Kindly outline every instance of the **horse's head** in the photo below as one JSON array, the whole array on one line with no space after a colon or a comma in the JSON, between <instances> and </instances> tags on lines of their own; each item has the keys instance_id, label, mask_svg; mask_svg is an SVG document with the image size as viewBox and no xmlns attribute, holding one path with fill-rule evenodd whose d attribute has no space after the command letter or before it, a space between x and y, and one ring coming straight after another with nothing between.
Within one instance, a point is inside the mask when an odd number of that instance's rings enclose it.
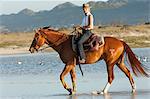
<instances>
[{"instance_id":1,"label":"horse's head","mask_svg":"<svg viewBox=\"0 0 150 99\"><path fill-rule=\"evenodd\" d=\"M41 33L41 29L36 29L38 30L34 30L35 32L34 38L31 44L29 51L32 53L36 52L34 51L38 51L38 49L46 43L46 39L45 38Z\"/></svg>"},{"instance_id":2,"label":"horse's head","mask_svg":"<svg viewBox=\"0 0 150 99\"><path fill-rule=\"evenodd\" d=\"M34 53L34 51L38 51L39 48L45 44L47 44L52 47L57 46L63 42L68 39L69 36L64 33L61 33L56 30L52 29L48 27L43 27L45 28L42 28L35 30L35 35L29 50L31 53Z\"/></svg>"}]
</instances>

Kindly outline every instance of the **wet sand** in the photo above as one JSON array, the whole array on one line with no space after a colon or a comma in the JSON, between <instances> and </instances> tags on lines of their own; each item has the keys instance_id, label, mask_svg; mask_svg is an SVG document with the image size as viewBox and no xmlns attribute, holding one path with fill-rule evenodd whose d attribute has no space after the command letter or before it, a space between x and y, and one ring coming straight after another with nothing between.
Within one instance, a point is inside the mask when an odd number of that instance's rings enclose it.
<instances>
[{"instance_id":1,"label":"wet sand","mask_svg":"<svg viewBox=\"0 0 150 99\"><path fill-rule=\"evenodd\" d=\"M10 55L23 54L29 54L30 52L29 51L29 47L8 47L6 48L0 48L0 55ZM42 50L41 51L42 47L41 49L40 47L39 52L50 52L55 51L51 48L49 48Z\"/></svg>"},{"instance_id":2,"label":"wet sand","mask_svg":"<svg viewBox=\"0 0 150 99\"><path fill-rule=\"evenodd\" d=\"M77 81L77 93L74 95L70 96L67 91L63 88L59 80L59 75L45 75L39 76L41 75L32 76L34 75L14 76L1 77L0 86L0 98L3 99L148 99L150 96L150 79L146 78L134 78L137 86L137 92L134 94L131 93L131 89L130 84L128 80L125 76L126 75L117 75L117 76L110 89L108 94L104 95L93 95L92 92L98 90L102 90L107 80L107 74L97 73L93 74L85 74L85 77L80 77L82 76L78 74ZM66 79L66 80L70 85L70 77L69 75Z\"/></svg>"},{"instance_id":3,"label":"wet sand","mask_svg":"<svg viewBox=\"0 0 150 99\"><path fill-rule=\"evenodd\" d=\"M19 47L21 48L7 47L9 48L0 48L0 55L10 55L14 54L12 55L18 54L29 53L28 49L29 51L29 47L21 47L23 48Z\"/></svg>"}]
</instances>

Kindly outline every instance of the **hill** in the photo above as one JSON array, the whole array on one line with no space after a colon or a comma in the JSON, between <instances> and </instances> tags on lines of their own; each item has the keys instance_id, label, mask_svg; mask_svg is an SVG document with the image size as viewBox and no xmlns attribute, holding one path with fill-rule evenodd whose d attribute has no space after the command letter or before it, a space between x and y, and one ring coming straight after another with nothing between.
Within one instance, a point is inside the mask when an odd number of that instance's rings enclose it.
<instances>
[{"instance_id":1,"label":"hill","mask_svg":"<svg viewBox=\"0 0 150 99\"><path fill-rule=\"evenodd\" d=\"M0 17L0 28L1 32L20 32L18 31L24 32L31 31L35 28L46 26L50 25L56 27L70 27L75 24L80 24L82 19L83 14L82 9L81 7L73 4L69 2L68 2L58 5L51 10L47 11L46 10L44 11L35 12L29 9L25 9L21 10L18 14L2 15ZM150 1L148 0L110 0L106 2L99 1L95 2L94 1L88 2L92 8L91 7L92 12L94 15L95 19L95 23L96 25L105 24L136 24L148 22L150 21L149 11L149 7Z\"/></svg>"}]
</instances>

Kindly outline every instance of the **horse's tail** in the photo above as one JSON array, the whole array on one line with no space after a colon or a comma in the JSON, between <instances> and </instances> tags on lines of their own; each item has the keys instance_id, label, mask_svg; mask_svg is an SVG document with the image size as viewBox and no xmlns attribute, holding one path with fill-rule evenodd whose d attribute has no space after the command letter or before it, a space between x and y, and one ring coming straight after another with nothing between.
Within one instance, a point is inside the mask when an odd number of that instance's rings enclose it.
<instances>
[{"instance_id":1,"label":"horse's tail","mask_svg":"<svg viewBox=\"0 0 150 99\"><path fill-rule=\"evenodd\" d=\"M127 60L132 69L133 72L137 77L140 73L140 75L148 77L150 76L146 71L147 70L149 70L147 68L143 67L141 62L138 60L136 56L131 49L126 43L122 41L124 46L125 50L128 60Z\"/></svg>"}]
</instances>

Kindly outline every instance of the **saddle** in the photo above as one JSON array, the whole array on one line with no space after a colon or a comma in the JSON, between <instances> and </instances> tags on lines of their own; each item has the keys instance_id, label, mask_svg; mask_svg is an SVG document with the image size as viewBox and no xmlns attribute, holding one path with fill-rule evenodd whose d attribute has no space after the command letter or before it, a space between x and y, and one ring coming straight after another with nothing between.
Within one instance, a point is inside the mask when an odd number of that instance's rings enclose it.
<instances>
[{"instance_id":1,"label":"saddle","mask_svg":"<svg viewBox=\"0 0 150 99\"><path fill-rule=\"evenodd\" d=\"M84 51L97 51L99 48L100 47L104 45L104 37L102 36L98 36L100 35L94 34L92 32L92 34L87 41L85 41L83 45ZM74 52L77 52L78 51L77 44L77 43L80 38L81 37L77 35L73 35L72 38L72 48Z\"/></svg>"}]
</instances>

